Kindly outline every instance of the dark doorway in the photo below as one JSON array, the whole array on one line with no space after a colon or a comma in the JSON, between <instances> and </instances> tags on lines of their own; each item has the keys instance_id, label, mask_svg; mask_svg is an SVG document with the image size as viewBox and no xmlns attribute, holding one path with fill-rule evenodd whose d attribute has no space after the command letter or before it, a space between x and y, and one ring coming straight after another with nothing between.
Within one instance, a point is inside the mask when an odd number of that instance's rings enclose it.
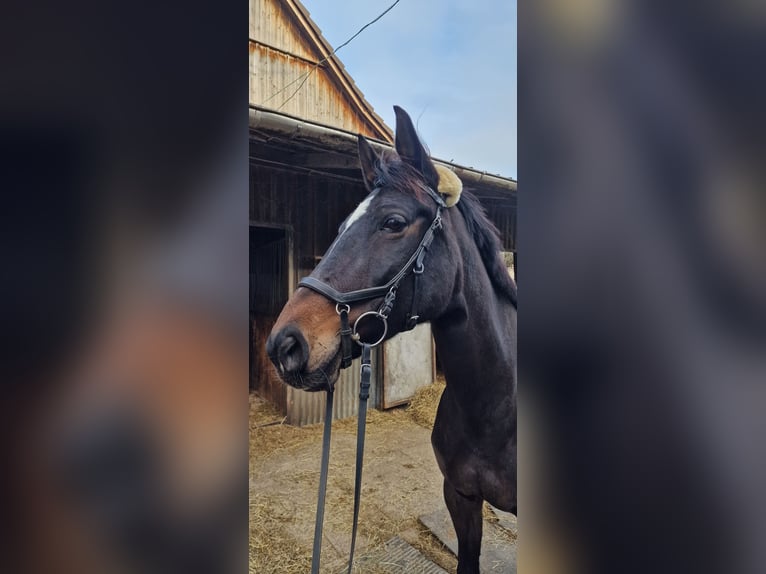
<instances>
[{"instance_id":1,"label":"dark doorway","mask_svg":"<svg viewBox=\"0 0 766 574\"><path fill-rule=\"evenodd\" d=\"M250 323L250 388L284 408L285 394L265 353L265 341L289 295L290 269L290 237L287 229L255 225L251 225L249 231L250 293L249 301Z\"/></svg>"}]
</instances>

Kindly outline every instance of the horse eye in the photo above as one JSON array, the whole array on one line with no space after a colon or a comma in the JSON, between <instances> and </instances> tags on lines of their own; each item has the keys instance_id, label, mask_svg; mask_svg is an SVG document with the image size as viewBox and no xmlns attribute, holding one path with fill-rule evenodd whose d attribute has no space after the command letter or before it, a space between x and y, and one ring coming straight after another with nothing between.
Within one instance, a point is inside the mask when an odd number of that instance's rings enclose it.
<instances>
[{"instance_id":1,"label":"horse eye","mask_svg":"<svg viewBox=\"0 0 766 574\"><path fill-rule=\"evenodd\" d=\"M395 232L399 232L403 230L407 225L406 221L403 217L398 215L394 215L387 218L383 224L381 228L388 231Z\"/></svg>"}]
</instances>

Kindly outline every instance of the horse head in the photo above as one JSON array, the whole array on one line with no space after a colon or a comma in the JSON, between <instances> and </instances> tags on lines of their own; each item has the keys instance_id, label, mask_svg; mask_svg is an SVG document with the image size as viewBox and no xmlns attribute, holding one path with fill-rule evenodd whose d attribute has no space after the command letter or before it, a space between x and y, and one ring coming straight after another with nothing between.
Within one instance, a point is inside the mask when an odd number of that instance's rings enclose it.
<instances>
[{"instance_id":1,"label":"horse head","mask_svg":"<svg viewBox=\"0 0 766 574\"><path fill-rule=\"evenodd\" d=\"M348 319L361 341L384 340L440 314L452 298L460 264L458 250L450 248L448 234L438 230L450 220L445 215L459 199L463 185L453 172L432 162L406 112L395 105L396 121L395 152L386 150L378 154L361 134L358 139L359 155L364 183L368 194L340 226L338 235L310 276L321 291L300 285L280 314L267 342L267 353L283 380L292 386L310 391L328 390L337 380L342 360L338 298L331 296L384 286L384 292L348 303ZM380 320L380 311L391 291L388 287L393 281L395 299L384 320ZM359 356L360 348L354 344L354 356ZM428 270L423 274L423 261Z\"/></svg>"}]
</instances>

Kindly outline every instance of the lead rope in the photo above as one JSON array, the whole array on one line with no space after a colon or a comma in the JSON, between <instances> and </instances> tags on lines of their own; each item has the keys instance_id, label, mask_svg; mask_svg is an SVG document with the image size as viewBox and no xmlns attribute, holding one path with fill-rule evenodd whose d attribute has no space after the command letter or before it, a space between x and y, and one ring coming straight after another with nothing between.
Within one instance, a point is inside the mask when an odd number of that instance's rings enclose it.
<instances>
[{"instance_id":1,"label":"lead rope","mask_svg":"<svg viewBox=\"0 0 766 574\"><path fill-rule=\"evenodd\" d=\"M371 345L364 343L362 353L358 417L357 448L352 537L348 573L352 571L359 512L366 424L367 404L371 382ZM327 390L319 489L315 527L311 574L319 574L325 501L328 471L333 403L333 389Z\"/></svg>"},{"instance_id":2,"label":"lead rope","mask_svg":"<svg viewBox=\"0 0 766 574\"><path fill-rule=\"evenodd\" d=\"M316 517L312 559L312 563L311 574L319 574L319 570L322 540L323 522L328 471L331 431L334 390L331 388L327 390L322 452L320 478Z\"/></svg>"},{"instance_id":3,"label":"lead rope","mask_svg":"<svg viewBox=\"0 0 766 574\"><path fill-rule=\"evenodd\" d=\"M354 500L353 522L350 555L349 560L348 574L352 572L359 513L364 450L366 425L367 403L369 393L371 374L371 346L368 344L363 344L362 357L358 416L357 445Z\"/></svg>"}]
</instances>

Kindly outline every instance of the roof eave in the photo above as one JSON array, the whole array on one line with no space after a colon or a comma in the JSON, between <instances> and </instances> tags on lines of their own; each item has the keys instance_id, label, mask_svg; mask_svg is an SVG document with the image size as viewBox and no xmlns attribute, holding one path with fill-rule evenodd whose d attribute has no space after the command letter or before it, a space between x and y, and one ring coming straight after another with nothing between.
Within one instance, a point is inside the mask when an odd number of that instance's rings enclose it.
<instances>
[{"instance_id":1,"label":"roof eave","mask_svg":"<svg viewBox=\"0 0 766 574\"><path fill-rule=\"evenodd\" d=\"M312 122L251 105L249 112L249 129L254 130L262 130L268 132L277 133L288 139L299 139L304 138L313 140L329 148L344 151L350 153L356 153L357 145L357 134L344 130ZM515 195L517 191L517 184L516 180L478 170L436 158L431 159L436 162L446 166L456 173L466 184L476 186L488 186ZM367 138L379 150L392 148L392 142Z\"/></svg>"}]
</instances>

